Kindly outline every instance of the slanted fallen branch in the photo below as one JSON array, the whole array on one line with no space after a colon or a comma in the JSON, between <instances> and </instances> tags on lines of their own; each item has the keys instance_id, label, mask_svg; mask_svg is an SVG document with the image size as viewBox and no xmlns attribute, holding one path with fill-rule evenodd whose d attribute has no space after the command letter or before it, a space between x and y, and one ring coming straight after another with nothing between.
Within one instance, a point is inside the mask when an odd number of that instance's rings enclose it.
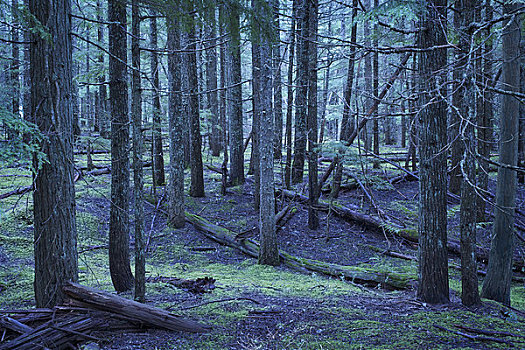
<instances>
[{"instance_id":1,"label":"slanted fallen branch","mask_svg":"<svg viewBox=\"0 0 525 350\"><path fill-rule=\"evenodd\" d=\"M314 272L334 277L341 278L369 286L379 286L388 289L404 289L409 287L410 283L414 278L405 274L380 271L375 269L340 265L328 263L311 259L297 257L281 250L280 255L283 264L296 270ZM258 258L259 245L251 239L245 239L241 241L235 241L235 232L211 223L203 218L194 214L186 213L186 220L202 232L207 237L217 242L231 247L251 257Z\"/></svg>"}]
</instances>

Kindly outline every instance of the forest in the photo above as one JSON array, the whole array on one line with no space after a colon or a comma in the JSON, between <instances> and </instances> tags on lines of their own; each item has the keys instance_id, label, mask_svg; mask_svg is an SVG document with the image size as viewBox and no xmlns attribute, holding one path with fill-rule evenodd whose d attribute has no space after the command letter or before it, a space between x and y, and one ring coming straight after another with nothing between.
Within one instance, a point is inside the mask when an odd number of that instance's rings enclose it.
<instances>
[{"instance_id":1,"label":"forest","mask_svg":"<svg viewBox=\"0 0 525 350\"><path fill-rule=\"evenodd\" d=\"M20 349L490 349L525 348L525 2L513 0L0 0L0 350Z\"/></svg>"}]
</instances>

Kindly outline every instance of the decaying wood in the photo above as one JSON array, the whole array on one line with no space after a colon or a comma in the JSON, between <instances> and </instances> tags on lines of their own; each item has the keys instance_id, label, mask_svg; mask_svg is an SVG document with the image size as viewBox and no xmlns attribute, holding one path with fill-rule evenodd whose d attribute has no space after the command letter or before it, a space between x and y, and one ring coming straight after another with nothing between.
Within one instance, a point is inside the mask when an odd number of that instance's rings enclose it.
<instances>
[{"instance_id":1,"label":"decaying wood","mask_svg":"<svg viewBox=\"0 0 525 350\"><path fill-rule=\"evenodd\" d=\"M30 332L34 329L10 317L6 316L1 316L0 319L0 328L5 328L21 334L28 333L26 332Z\"/></svg>"},{"instance_id":2,"label":"decaying wood","mask_svg":"<svg viewBox=\"0 0 525 350\"><path fill-rule=\"evenodd\" d=\"M455 327L472 333L487 335L495 335L512 337L525 339L525 336L520 334L513 333L504 331L498 331L488 330L473 328L463 325L459 324L456 324Z\"/></svg>"},{"instance_id":3,"label":"decaying wood","mask_svg":"<svg viewBox=\"0 0 525 350\"><path fill-rule=\"evenodd\" d=\"M170 284L178 288L183 289L189 292L196 294L202 294L211 292L215 287L215 279L209 277L199 278L193 280L189 280L172 277L159 276L157 277L148 277L145 282L161 282Z\"/></svg>"},{"instance_id":4,"label":"decaying wood","mask_svg":"<svg viewBox=\"0 0 525 350\"><path fill-rule=\"evenodd\" d=\"M287 266L302 272L307 271L344 279L369 286L379 286L388 289L406 289L410 284L412 278L407 275L379 271L371 268L367 268L338 265L315 260L297 257L280 250L281 263ZM240 241L235 240L235 232L229 230L214 224L194 214L186 213L186 220L202 232L207 237L215 241L233 248L253 258L257 258L259 247L257 243L251 239L247 239Z\"/></svg>"},{"instance_id":5,"label":"decaying wood","mask_svg":"<svg viewBox=\"0 0 525 350\"><path fill-rule=\"evenodd\" d=\"M114 313L135 320L142 322L145 324L161 328L175 331L198 332L206 332L210 328L193 321L183 319L181 316L175 315L166 311L146 304L142 304L135 301L126 299L117 295L112 294L70 282L63 287L64 293L69 297L93 308Z\"/></svg>"},{"instance_id":6,"label":"decaying wood","mask_svg":"<svg viewBox=\"0 0 525 350\"><path fill-rule=\"evenodd\" d=\"M7 198L14 195L22 195L33 190L33 185L29 185L29 186L22 187L15 190L0 194L0 200L3 199Z\"/></svg>"}]
</instances>

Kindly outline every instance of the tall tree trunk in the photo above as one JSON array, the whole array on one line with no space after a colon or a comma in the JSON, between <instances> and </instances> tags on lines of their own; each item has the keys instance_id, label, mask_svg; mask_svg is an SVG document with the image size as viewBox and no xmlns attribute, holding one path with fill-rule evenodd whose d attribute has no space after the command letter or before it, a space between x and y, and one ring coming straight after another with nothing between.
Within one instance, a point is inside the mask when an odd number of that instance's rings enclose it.
<instances>
[{"instance_id":1,"label":"tall tree trunk","mask_svg":"<svg viewBox=\"0 0 525 350\"><path fill-rule=\"evenodd\" d=\"M18 20L18 0L11 0L11 9L13 20L11 31L11 38L12 42L11 51L12 57L10 73L11 73L12 89L12 112L14 117L18 119L20 115L20 72L21 68L19 44L17 42L19 41ZM10 140L19 136L17 135L11 135Z\"/></svg>"},{"instance_id":2,"label":"tall tree trunk","mask_svg":"<svg viewBox=\"0 0 525 350\"><path fill-rule=\"evenodd\" d=\"M285 126L286 147L285 176L284 180L286 189L291 187L291 175L292 153L292 124L293 100L293 76L295 49L296 27L295 29L298 0L293 0L293 5L291 23L290 27L289 40L288 73L287 103L286 121Z\"/></svg>"},{"instance_id":3,"label":"tall tree trunk","mask_svg":"<svg viewBox=\"0 0 525 350\"><path fill-rule=\"evenodd\" d=\"M341 126L340 140L344 142L348 141L349 135L355 130L355 120L350 116L351 112L351 104L354 79L354 65L356 53L356 46L353 44L350 48L346 86L344 91L343 112ZM336 163L336 170L334 174L331 195L332 198L337 198L339 193L342 179L343 169L344 166L342 161L344 157L344 151L338 152ZM352 12L352 23L350 39L351 43L355 43L357 39L357 21L354 21L357 15L357 8L358 4L357 0L353 0L352 5L353 9Z\"/></svg>"},{"instance_id":4,"label":"tall tree trunk","mask_svg":"<svg viewBox=\"0 0 525 350\"><path fill-rule=\"evenodd\" d=\"M254 210L260 210L260 189L261 185L260 168L260 134L262 106L262 100L266 91L263 90L262 80L267 78L262 76L263 66L265 63L261 57L261 48L263 44L261 42L261 35L258 33L252 33L252 104L253 108L252 131L252 150L250 162L250 167L254 177ZM252 31L255 32L262 30L258 25L252 23ZM264 0L252 0L252 6L257 6L256 3Z\"/></svg>"},{"instance_id":5,"label":"tall tree trunk","mask_svg":"<svg viewBox=\"0 0 525 350\"><path fill-rule=\"evenodd\" d=\"M227 17L230 38L227 49L228 81L227 97L228 105L229 124L230 152L231 159L230 166L230 177L233 185L239 185L244 183L244 157L243 134L242 100L241 71L240 10L239 5L234 3L229 3L227 9L229 13Z\"/></svg>"},{"instance_id":6,"label":"tall tree trunk","mask_svg":"<svg viewBox=\"0 0 525 350\"><path fill-rule=\"evenodd\" d=\"M300 34L297 41L297 64L296 77L297 83L296 93L295 126L294 155L292 169L292 184L297 184L302 182L303 176L307 142L307 127L306 123L307 115L308 72L308 48L309 44L308 40L309 32L308 0L298 0L298 31Z\"/></svg>"},{"instance_id":7,"label":"tall tree trunk","mask_svg":"<svg viewBox=\"0 0 525 350\"><path fill-rule=\"evenodd\" d=\"M107 94L106 83L105 85L106 78L105 73L102 73L98 80L99 84L98 93L98 97L99 101L98 106L98 126L100 135L105 138L109 138L109 120L108 122ZM97 37L98 43L102 45L104 41L104 25L99 23L97 30ZM103 15L102 0L97 0L97 21L102 22L104 21ZM98 63L100 67L104 67L104 52L101 50L99 50L98 59ZM100 70L103 72L105 70Z\"/></svg>"},{"instance_id":8,"label":"tall tree trunk","mask_svg":"<svg viewBox=\"0 0 525 350\"><path fill-rule=\"evenodd\" d=\"M150 63L152 78L153 100L153 107L152 150L153 185L160 186L165 184L165 172L163 147L162 132L162 110L160 96L161 86L159 76L159 64L158 55L155 51L158 45L158 37L156 11L152 11L152 17L150 21L150 33L151 49L154 49L151 53Z\"/></svg>"},{"instance_id":9,"label":"tall tree trunk","mask_svg":"<svg viewBox=\"0 0 525 350\"><path fill-rule=\"evenodd\" d=\"M126 12L126 3L122 0L108 0L108 19L110 23L109 28L109 84L111 116L111 199L109 233L109 262L110 272L114 288L119 292L130 290L133 285L133 277L130 266L129 241L129 178L130 174L129 165L129 120L127 71L126 67L127 59Z\"/></svg>"},{"instance_id":10,"label":"tall tree trunk","mask_svg":"<svg viewBox=\"0 0 525 350\"><path fill-rule=\"evenodd\" d=\"M219 48L220 71L219 94L219 119L222 130L221 135L221 146L223 149L222 177L222 194L225 195L226 193L228 166L228 122L226 116L226 92L225 88L227 84L226 77L227 79L226 64L226 44L222 41ZM224 37L225 31L223 18L224 4L219 4L219 33L220 37Z\"/></svg>"},{"instance_id":11,"label":"tall tree trunk","mask_svg":"<svg viewBox=\"0 0 525 350\"><path fill-rule=\"evenodd\" d=\"M274 138L274 158L280 160L282 157L283 133L283 109L282 102L283 104L281 73L281 46L280 39L279 0L272 0L274 23L272 43L273 44L272 48L273 80L273 108L275 129Z\"/></svg>"},{"instance_id":12,"label":"tall tree trunk","mask_svg":"<svg viewBox=\"0 0 525 350\"><path fill-rule=\"evenodd\" d=\"M518 174L518 182L524 184L525 184L525 123L525 103L520 103L519 122L519 134L518 157L518 165L522 168ZM520 48L521 52L520 77L520 92L525 95L525 35L522 34Z\"/></svg>"},{"instance_id":13,"label":"tall tree trunk","mask_svg":"<svg viewBox=\"0 0 525 350\"><path fill-rule=\"evenodd\" d=\"M377 99L379 94L379 55L377 51L372 52L372 81L373 95L374 99ZM378 107L372 116L373 120L373 153L379 155L380 151L380 147L379 140L380 136L379 131L379 109ZM373 27L374 39L372 40L372 44L374 48L378 48L379 45L378 40L379 33L378 30L378 25L376 22ZM379 168L380 163L378 159L374 159L373 164L373 168ZM374 10L379 6L378 0L374 0Z\"/></svg>"},{"instance_id":14,"label":"tall tree trunk","mask_svg":"<svg viewBox=\"0 0 525 350\"><path fill-rule=\"evenodd\" d=\"M217 88L217 54L216 41L215 37L217 32L216 27L216 10L217 4L215 0L210 2L205 10L206 23L204 24L205 28L206 47L206 89L208 90L207 95L207 107L210 113L210 117L211 131L209 139L210 146L213 156L219 156L222 148L221 145L221 135L219 111L218 93Z\"/></svg>"},{"instance_id":15,"label":"tall tree trunk","mask_svg":"<svg viewBox=\"0 0 525 350\"><path fill-rule=\"evenodd\" d=\"M494 229L486 277L482 289L482 297L498 301L510 306L510 292L512 272L513 243L516 200L516 170L508 168L517 166L519 100L512 96L505 94L503 98L500 128L499 162L502 166L498 167ZM503 65L503 79L504 89L511 92L518 92L520 83L519 51L520 35L520 25L518 19L513 16L505 22L502 35ZM503 6L505 15L512 13L519 8L517 3L505 3Z\"/></svg>"},{"instance_id":16,"label":"tall tree trunk","mask_svg":"<svg viewBox=\"0 0 525 350\"><path fill-rule=\"evenodd\" d=\"M308 13L309 21L308 70L308 89L307 124L308 152L308 170L309 196L308 219L308 225L310 229L317 229L319 226L319 218L316 209L320 193L318 183L318 168L317 135L318 131L317 122L318 111L317 96L317 82L318 78L317 63L317 43L318 21L318 0L308 0L309 8Z\"/></svg>"},{"instance_id":17,"label":"tall tree trunk","mask_svg":"<svg viewBox=\"0 0 525 350\"><path fill-rule=\"evenodd\" d=\"M132 73L132 96L131 107L133 131L133 171L134 193L134 222L135 244L135 281L134 299L140 302L145 302L145 294L146 288L145 283L144 218L143 173L143 164L142 160L143 146L142 123L142 97L140 67L140 16L138 0L133 0L132 5L132 40L131 44L132 58L132 65L134 69Z\"/></svg>"},{"instance_id":18,"label":"tall tree trunk","mask_svg":"<svg viewBox=\"0 0 525 350\"><path fill-rule=\"evenodd\" d=\"M49 37L43 36L38 32L33 32L30 51L31 105L35 122L40 130L46 137L41 144L41 151L47 155L47 161L38 169L37 158L35 162L34 186L33 196L34 206L34 234L35 278L34 283L36 306L40 308L48 308L64 302L65 298L61 287L66 281L78 281L78 268L75 194L73 176L74 171L73 160L73 142L72 123L73 119L72 102L72 57L71 22L70 18L71 2L67 0L56 2L49 0L29 0L29 10L36 20L43 24Z\"/></svg>"},{"instance_id":19,"label":"tall tree trunk","mask_svg":"<svg viewBox=\"0 0 525 350\"><path fill-rule=\"evenodd\" d=\"M204 188L203 168L202 157L202 141L200 129L199 94L198 79L196 42L195 23L190 23L188 33L188 52L186 55L188 66L189 100L190 133L191 145L191 156L190 160L191 172L191 178L189 195L193 197L202 197L205 195ZM189 14L193 10L193 6L190 0L183 0Z\"/></svg>"},{"instance_id":20,"label":"tall tree trunk","mask_svg":"<svg viewBox=\"0 0 525 350\"><path fill-rule=\"evenodd\" d=\"M273 161L274 157L274 126L272 108L272 38L263 29L262 24L269 22L272 18L268 0L252 0L256 23L252 24L252 44L253 50L256 54L255 63L258 70L257 75L254 79L254 87L259 88L257 96L254 96L254 114L259 115L253 119L259 124L257 130L259 139L257 145L259 149L258 155L260 179L260 196L259 217L260 237L259 264L279 265L279 254L277 242L275 220L275 209Z\"/></svg>"},{"instance_id":21,"label":"tall tree trunk","mask_svg":"<svg viewBox=\"0 0 525 350\"><path fill-rule=\"evenodd\" d=\"M468 0L460 0L456 5L454 15L459 25L458 30L460 57L462 63L461 75L463 79L461 87L458 92L460 105L456 106L461 117L467 124L458 138L464 143L464 153L463 158L459 165L464 178L461 185L460 224L461 275L462 289L461 299L463 304L467 306L477 305L481 303L478 290L477 262L476 257L476 225L477 221L476 202L476 159L475 155L476 147L474 126L476 121L476 113L475 74L474 61L475 57L479 55L478 51L474 51L470 44L473 34L468 27L474 15L474 4Z\"/></svg>"},{"instance_id":22,"label":"tall tree trunk","mask_svg":"<svg viewBox=\"0 0 525 350\"><path fill-rule=\"evenodd\" d=\"M23 115L24 119L30 121L34 118L31 117L31 90L30 67L30 56L31 44L29 44L31 41L31 33L28 31L23 31L23 39L25 43L23 47L23 63L22 86L22 93L21 97L22 99ZM29 0L24 0L23 3L29 9Z\"/></svg>"},{"instance_id":23,"label":"tall tree trunk","mask_svg":"<svg viewBox=\"0 0 525 350\"><path fill-rule=\"evenodd\" d=\"M447 102L440 97L445 95L442 82L446 81L443 69L447 63L446 50L424 50L430 47L446 44L446 17L447 2L443 0L425 0L426 10L422 15L420 28L427 28L418 33L419 46L423 51L419 55L420 93L420 134L419 154L420 158L419 211L419 223L418 227L419 241L419 283L417 295L422 301L430 303L444 303L449 301L448 263L447 256L447 157L444 151L447 143Z\"/></svg>"},{"instance_id":24,"label":"tall tree trunk","mask_svg":"<svg viewBox=\"0 0 525 350\"><path fill-rule=\"evenodd\" d=\"M169 146L170 160L169 167L170 173L168 187L168 220L171 225L176 228L182 228L185 224L184 201L184 152L183 147L184 131L184 122L182 105L181 80L181 56L178 52L181 46L180 29L180 25L176 16L169 16L167 19L167 29L168 33L167 44L169 53L168 58L169 100Z\"/></svg>"}]
</instances>

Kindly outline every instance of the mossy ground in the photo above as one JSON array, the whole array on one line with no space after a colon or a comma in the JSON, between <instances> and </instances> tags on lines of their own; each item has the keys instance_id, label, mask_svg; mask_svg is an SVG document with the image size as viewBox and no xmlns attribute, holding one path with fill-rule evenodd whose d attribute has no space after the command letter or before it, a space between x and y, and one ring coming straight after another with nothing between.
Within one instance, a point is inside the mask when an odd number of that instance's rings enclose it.
<instances>
[{"instance_id":1,"label":"mossy ground","mask_svg":"<svg viewBox=\"0 0 525 350\"><path fill-rule=\"evenodd\" d=\"M451 304L440 306L426 305L415 300L414 290L390 292L378 289L368 289L340 279L329 279L317 274L296 272L283 267L276 268L257 265L256 260L244 256L231 249L209 241L189 224L183 229L175 230L167 227L161 212L154 214L154 208L147 203L146 237L149 241L146 268L148 277L166 276L190 279L208 276L216 279L216 287L211 293L196 295L160 282L146 284L148 302L212 326L211 333L198 335L151 330L143 334L116 334L100 340L104 349L428 349L472 349L507 348L506 344L475 341L438 329L435 324L457 331L456 324L480 329L506 331L521 335L525 327L524 317L493 302L485 301L482 307L470 309L461 306L458 297L461 291L458 271L450 269ZM321 229L312 232L305 227L305 210L299 205L294 216L279 233L282 246L297 255L331 262L417 276L416 262L390 258L367 248L369 244L386 248L383 233L370 234L359 227L344 223L333 217L323 216ZM0 305L2 309L29 308L34 305L32 289L33 273L31 195L10 198L0 203ZM79 267L79 278L81 283L105 290L112 291L107 262L107 227L109 212L109 176L85 177L76 184ZM257 218L252 209L253 191L249 184L229 189L229 194L224 198L219 193L220 177L207 171L207 197L200 199L186 198L187 209L238 233L256 226ZM381 205L414 223L417 197L406 200L398 198ZM30 184L30 178L7 178L0 178L0 192ZM512 290L512 304L519 310L525 310L525 289L516 283ZM413 249L390 237L390 246L415 257ZM380 199L389 189L381 184L377 190ZM518 338L509 337L519 348L523 347ZM209 247L208 251L195 251L194 247ZM1 173L11 173L18 170L9 169ZM99 155L103 161L109 155ZM159 197L164 189L158 188ZM86 159L79 157L79 164Z\"/></svg>"}]
</instances>

